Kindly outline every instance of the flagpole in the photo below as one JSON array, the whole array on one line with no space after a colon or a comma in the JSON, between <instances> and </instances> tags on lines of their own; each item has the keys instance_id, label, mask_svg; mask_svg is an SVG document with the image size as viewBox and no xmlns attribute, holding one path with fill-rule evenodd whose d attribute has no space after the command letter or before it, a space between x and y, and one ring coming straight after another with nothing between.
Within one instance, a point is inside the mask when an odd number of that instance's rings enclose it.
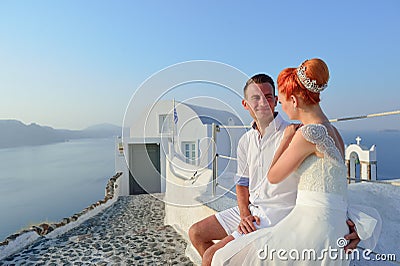
<instances>
[{"instance_id":1,"label":"flagpole","mask_svg":"<svg viewBox=\"0 0 400 266\"><path fill-rule=\"evenodd\" d=\"M178 120L178 115L176 109L175 102L175 98L173 98L173 134L172 138L174 153L175 151L175 134L177 130L175 127L177 126ZM178 139L178 143L179 145L179 141Z\"/></svg>"},{"instance_id":2,"label":"flagpole","mask_svg":"<svg viewBox=\"0 0 400 266\"><path fill-rule=\"evenodd\" d=\"M175 129L175 123L174 121L170 121L173 123L173 130L172 134L173 132L172 139L172 144L174 151L175 149L174 143ZM173 110L172 108L173 114L173 120L176 120L174 119L175 113L175 98L173 98Z\"/></svg>"}]
</instances>

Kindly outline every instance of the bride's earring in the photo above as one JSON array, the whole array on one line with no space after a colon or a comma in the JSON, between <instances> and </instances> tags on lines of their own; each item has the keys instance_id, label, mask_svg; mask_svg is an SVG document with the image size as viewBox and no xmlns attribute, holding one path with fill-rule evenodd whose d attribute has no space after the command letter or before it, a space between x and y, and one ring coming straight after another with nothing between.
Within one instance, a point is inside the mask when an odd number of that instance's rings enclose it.
<instances>
[{"instance_id":1,"label":"bride's earring","mask_svg":"<svg viewBox=\"0 0 400 266\"><path fill-rule=\"evenodd\" d=\"M293 111L296 112L297 110L297 106L296 108L297 102L297 98L296 100L295 96L291 95L291 96L293 103Z\"/></svg>"}]
</instances>

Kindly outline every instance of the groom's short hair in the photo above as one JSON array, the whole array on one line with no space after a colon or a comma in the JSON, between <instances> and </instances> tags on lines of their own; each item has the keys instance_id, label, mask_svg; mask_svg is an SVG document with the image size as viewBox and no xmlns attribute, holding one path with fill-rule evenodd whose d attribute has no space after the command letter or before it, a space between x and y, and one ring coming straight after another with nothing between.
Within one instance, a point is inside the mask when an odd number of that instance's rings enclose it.
<instances>
[{"instance_id":1,"label":"groom's short hair","mask_svg":"<svg viewBox=\"0 0 400 266\"><path fill-rule=\"evenodd\" d=\"M265 74L257 74L248 79L247 81L244 88L244 96L246 99L246 92L249 85L253 83L257 84L268 83L273 87L273 93L275 97L275 85L273 80L269 75Z\"/></svg>"}]
</instances>

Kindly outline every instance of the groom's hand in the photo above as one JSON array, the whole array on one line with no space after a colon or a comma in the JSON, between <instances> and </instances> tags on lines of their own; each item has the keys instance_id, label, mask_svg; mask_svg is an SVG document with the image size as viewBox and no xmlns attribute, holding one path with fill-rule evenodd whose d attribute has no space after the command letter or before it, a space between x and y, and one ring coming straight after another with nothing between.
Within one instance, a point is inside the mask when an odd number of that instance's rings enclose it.
<instances>
[{"instance_id":1,"label":"groom's hand","mask_svg":"<svg viewBox=\"0 0 400 266\"><path fill-rule=\"evenodd\" d=\"M260 218L257 216L249 215L247 216L242 218L240 224L239 222L238 231L241 234L247 234L256 230L256 228L253 222L255 221L257 225L260 225Z\"/></svg>"},{"instance_id":2,"label":"groom's hand","mask_svg":"<svg viewBox=\"0 0 400 266\"><path fill-rule=\"evenodd\" d=\"M355 229L355 225L351 220L347 220L347 224L350 230L350 233L344 236L346 240L350 240L350 241L344 248L345 252L347 253L351 253L352 251L352 250L356 249L358 244L361 240L358 235Z\"/></svg>"}]
</instances>

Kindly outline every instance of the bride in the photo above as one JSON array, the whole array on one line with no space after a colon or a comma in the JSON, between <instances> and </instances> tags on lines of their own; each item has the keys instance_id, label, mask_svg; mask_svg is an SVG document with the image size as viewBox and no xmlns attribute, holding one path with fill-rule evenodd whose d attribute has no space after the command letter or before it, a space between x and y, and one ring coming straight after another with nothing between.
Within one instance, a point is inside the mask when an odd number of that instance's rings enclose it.
<instances>
[{"instance_id":1,"label":"bride","mask_svg":"<svg viewBox=\"0 0 400 266\"><path fill-rule=\"evenodd\" d=\"M320 59L311 59L304 62L297 68L286 68L278 76L278 84L279 98L283 110L291 120L299 120L303 124L296 132L295 127L287 127L283 139L274 157L267 177L270 183L274 184L283 181L292 171L297 171L300 177L296 205L290 214L274 227L258 230L230 243L215 253L212 265L346 265L350 262L343 249L347 242L342 237L348 233L347 219L347 191L346 168L344 162L344 143L337 129L329 123L319 104L320 100L320 92L326 88L329 77L329 73L326 63Z\"/></svg>"}]
</instances>

